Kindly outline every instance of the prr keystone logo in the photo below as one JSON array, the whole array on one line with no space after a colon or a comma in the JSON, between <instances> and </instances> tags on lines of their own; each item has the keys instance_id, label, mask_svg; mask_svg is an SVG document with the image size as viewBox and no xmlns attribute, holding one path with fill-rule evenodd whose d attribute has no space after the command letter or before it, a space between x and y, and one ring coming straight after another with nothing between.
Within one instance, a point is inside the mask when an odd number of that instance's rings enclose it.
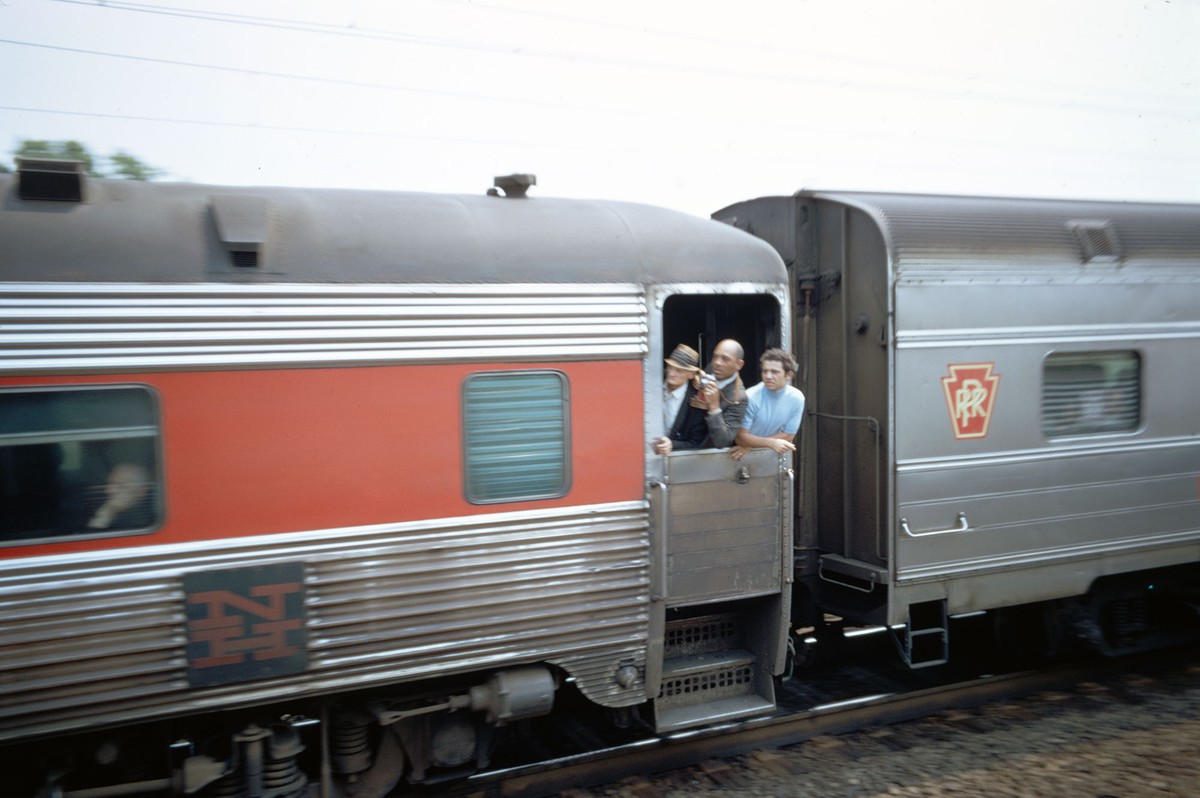
<instances>
[{"instance_id":1,"label":"prr keystone logo","mask_svg":"<svg viewBox=\"0 0 1200 798\"><path fill-rule=\"evenodd\" d=\"M954 436L958 440L983 438L987 435L1000 376L993 373L995 363L976 363L972 364L948 364L950 375L941 379Z\"/></svg>"}]
</instances>

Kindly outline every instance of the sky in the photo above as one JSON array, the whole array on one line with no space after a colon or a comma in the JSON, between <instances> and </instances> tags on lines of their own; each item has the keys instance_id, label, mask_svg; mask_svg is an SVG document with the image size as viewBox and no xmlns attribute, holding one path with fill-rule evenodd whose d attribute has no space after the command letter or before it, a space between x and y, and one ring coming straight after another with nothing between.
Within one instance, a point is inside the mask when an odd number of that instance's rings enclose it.
<instances>
[{"instance_id":1,"label":"sky","mask_svg":"<svg viewBox=\"0 0 1200 798\"><path fill-rule=\"evenodd\" d=\"M77 140L98 156L123 150L164 171L164 179L235 185L276 185L483 193L496 175L527 171L538 176L533 195L626 200L665 206L703 216L736 201L810 188L1036 197L1200 202L1200 0L741 0L737 3L702 0L326 0L0 0L0 161L9 164L23 139Z\"/></svg>"}]
</instances>

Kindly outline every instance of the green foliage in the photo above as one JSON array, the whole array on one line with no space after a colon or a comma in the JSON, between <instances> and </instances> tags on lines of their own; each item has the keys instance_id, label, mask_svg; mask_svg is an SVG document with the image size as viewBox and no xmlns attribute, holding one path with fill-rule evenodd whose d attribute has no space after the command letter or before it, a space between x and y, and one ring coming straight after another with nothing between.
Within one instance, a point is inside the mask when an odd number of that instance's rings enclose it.
<instances>
[{"instance_id":1,"label":"green foliage","mask_svg":"<svg viewBox=\"0 0 1200 798\"><path fill-rule=\"evenodd\" d=\"M105 177L143 181L152 180L163 175L165 171L149 165L132 155L122 150L118 150L108 157L98 159L109 163L109 167L106 171L97 164L97 160L84 145L76 141L23 140L14 154L14 158L72 160L82 162L88 175L92 177ZM12 171L7 166L0 164L0 172Z\"/></svg>"},{"instance_id":2,"label":"green foliage","mask_svg":"<svg viewBox=\"0 0 1200 798\"><path fill-rule=\"evenodd\" d=\"M66 141L24 140L15 153L15 158L38 159L57 159L83 161L87 175L95 177L104 176L95 170L94 158L82 144L72 140Z\"/></svg>"},{"instance_id":3,"label":"green foliage","mask_svg":"<svg viewBox=\"0 0 1200 798\"><path fill-rule=\"evenodd\" d=\"M147 165L135 157L123 151L117 150L109 159L114 170L109 176L132 180L145 181L152 180L162 175L163 170Z\"/></svg>"}]
</instances>

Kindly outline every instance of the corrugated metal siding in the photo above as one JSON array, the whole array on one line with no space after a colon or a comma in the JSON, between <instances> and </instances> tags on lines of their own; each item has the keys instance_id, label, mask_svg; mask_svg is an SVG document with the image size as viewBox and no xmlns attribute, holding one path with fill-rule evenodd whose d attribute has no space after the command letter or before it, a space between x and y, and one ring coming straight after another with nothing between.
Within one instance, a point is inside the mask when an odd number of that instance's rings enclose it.
<instances>
[{"instance_id":1,"label":"corrugated metal siding","mask_svg":"<svg viewBox=\"0 0 1200 798\"><path fill-rule=\"evenodd\" d=\"M560 664L574 675L583 694L604 705L625 706L645 700L643 685L621 690L613 679L621 663L644 667L648 617L648 518L646 505L638 502L523 513L508 513L402 525L317 531L264 538L33 559L0 563L0 739L243 705L350 688L361 689L541 660ZM181 575L192 571L296 561L305 562L309 669L301 675L192 690L186 680L186 622Z\"/></svg>"},{"instance_id":2,"label":"corrugated metal siding","mask_svg":"<svg viewBox=\"0 0 1200 798\"><path fill-rule=\"evenodd\" d=\"M1078 269L1085 264L1084 248L1075 229L1081 223L1088 225L1103 224L1112 231L1119 250L1118 263L1170 271L1173 266L1195 276L1200 255L1200 206L991 198L845 193L818 193L814 196L860 208L877 220L888 242L897 275L916 276L923 270L952 269L963 273L990 269L998 274L1041 273L1052 266Z\"/></svg>"},{"instance_id":3,"label":"corrugated metal siding","mask_svg":"<svg viewBox=\"0 0 1200 798\"><path fill-rule=\"evenodd\" d=\"M0 284L0 373L35 373L328 365L354 363L486 362L549 359L637 358L649 349L643 288L635 284L462 286L438 285L369 285L359 286L301 285L249 286L245 285L83 284Z\"/></svg>"},{"instance_id":4,"label":"corrugated metal siding","mask_svg":"<svg viewBox=\"0 0 1200 798\"><path fill-rule=\"evenodd\" d=\"M1159 565L1151 558L1167 556L1169 562L1189 562L1200 549L1200 530L1197 526L1195 469L1200 451L1194 440L1180 440L1157 443L1099 442L1059 452L1010 452L1003 455L900 465L899 512L916 532L952 527L957 512L966 512L968 531L914 538L902 536L897 556L897 578L900 582L943 579L991 572L1010 571L1013 603L1070 595L1067 585L1024 574L1020 570L1074 561L1075 577L1086 585L1096 576ZM979 599L965 591L953 611L987 609L987 604L971 604Z\"/></svg>"}]
</instances>

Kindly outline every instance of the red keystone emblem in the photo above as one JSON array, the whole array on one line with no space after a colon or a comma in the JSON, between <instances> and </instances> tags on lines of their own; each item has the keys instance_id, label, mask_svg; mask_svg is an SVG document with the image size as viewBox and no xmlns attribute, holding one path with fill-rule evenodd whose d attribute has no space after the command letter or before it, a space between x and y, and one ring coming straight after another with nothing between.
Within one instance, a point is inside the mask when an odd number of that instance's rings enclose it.
<instances>
[{"instance_id":1,"label":"red keystone emblem","mask_svg":"<svg viewBox=\"0 0 1200 798\"><path fill-rule=\"evenodd\" d=\"M984 438L987 434L1000 375L992 373L995 363L976 363L972 364L948 364L950 376L941 379L955 439L959 440Z\"/></svg>"}]
</instances>

